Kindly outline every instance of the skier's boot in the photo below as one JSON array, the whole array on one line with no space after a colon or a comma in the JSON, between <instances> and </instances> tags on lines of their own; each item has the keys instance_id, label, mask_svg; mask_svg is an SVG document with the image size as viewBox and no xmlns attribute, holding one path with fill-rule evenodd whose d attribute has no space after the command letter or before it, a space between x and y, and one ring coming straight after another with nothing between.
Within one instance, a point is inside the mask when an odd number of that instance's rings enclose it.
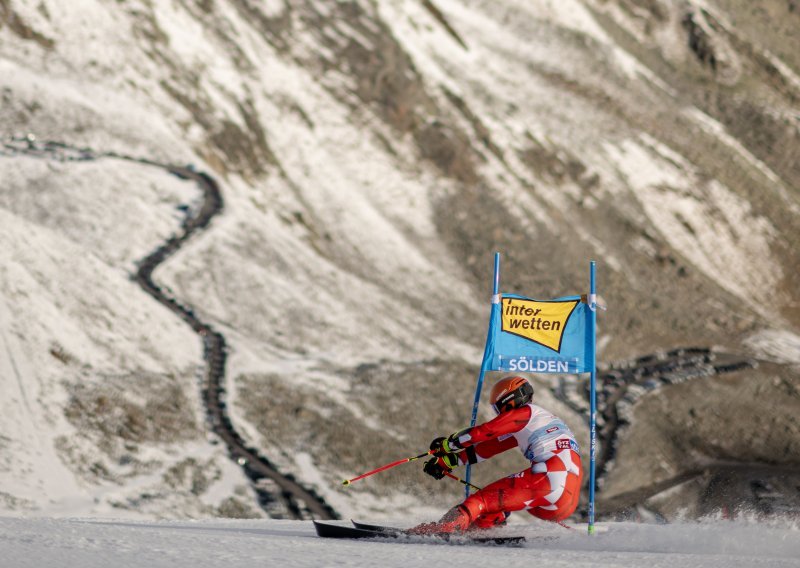
<instances>
[{"instance_id":1,"label":"skier's boot","mask_svg":"<svg viewBox=\"0 0 800 568\"><path fill-rule=\"evenodd\" d=\"M447 534L457 532L462 532L470 526L471 520L469 513L465 507L459 505L449 510L438 522L424 523L407 530L407 534L424 535Z\"/></svg>"}]
</instances>

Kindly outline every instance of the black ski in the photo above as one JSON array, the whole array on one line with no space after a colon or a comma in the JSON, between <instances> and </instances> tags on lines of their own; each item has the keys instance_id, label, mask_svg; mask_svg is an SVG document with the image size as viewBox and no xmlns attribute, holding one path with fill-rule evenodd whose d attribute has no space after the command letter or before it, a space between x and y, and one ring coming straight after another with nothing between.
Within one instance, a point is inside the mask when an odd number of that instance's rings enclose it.
<instances>
[{"instance_id":1,"label":"black ski","mask_svg":"<svg viewBox=\"0 0 800 568\"><path fill-rule=\"evenodd\" d=\"M403 532L403 529L402 529L380 525L369 524L351 520L351 521L355 528L357 528L371 531L383 533L388 532L394 533Z\"/></svg>"},{"instance_id":2,"label":"black ski","mask_svg":"<svg viewBox=\"0 0 800 568\"><path fill-rule=\"evenodd\" d=\"M351 527L314 521L315 526L318 536L327 538L382 539L391 539L409 542L414 542L417 538L419 542L445 542L453 544L510 545L519 545L526 541L524 536L497 537L477 536L458 534L412 535L399 528L368 524L352 521L355 526Z\"/></svg>"},{"instance_id":3,"label":"black ski","mask_svg":"<svg viewBox=\"0 0 800 568\"><path fill-rule=\"evenodd\" d=\"M388 538L402 536L402 533L386 533L353 527L322 522L314 520L313 522L318 536L325 538L344 538L353 539L376 538Z\"/></svg>"},{"instance_id":4,"label":"black ski","mask_svg":"<svg viewBox=\"0 0 800 568\"><path fill-rule=\"evenodd\" d=\"M559 535L523 536L480 536L474 532L472 533L463 533L451 535L446 534L434 535L429 536L446 540L454 540L460 542L469 541L470 543L487 544L510 545L525 543L545 543L559 540ZM388 526L364 523L359 521L351 520L354 528L369 531L383 537L395 537L407 535L406 530ZM559 525L566 529L573 530L575 528L558 522Z\"/></svg>"}]
</instances>

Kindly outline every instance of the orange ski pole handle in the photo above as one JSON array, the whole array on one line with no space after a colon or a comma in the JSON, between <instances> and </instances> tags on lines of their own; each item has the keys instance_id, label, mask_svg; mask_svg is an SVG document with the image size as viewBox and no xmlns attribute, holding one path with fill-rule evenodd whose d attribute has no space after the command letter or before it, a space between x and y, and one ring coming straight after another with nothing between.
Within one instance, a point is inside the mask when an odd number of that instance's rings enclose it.
<instances>
[{"instance_id":1,"label":"orange ski pole handle","mask_svg":"<svg viewBox=\"0 0 800 568\"><path fill-rule=\"evenodd\" d=\"M399 465L423 458L431 454L431 450L420 455L399 460L396 461L360 475L351 479L342 481L342 485L347 486L353 482L364 478Z\"/></svg>"}]
</instances>

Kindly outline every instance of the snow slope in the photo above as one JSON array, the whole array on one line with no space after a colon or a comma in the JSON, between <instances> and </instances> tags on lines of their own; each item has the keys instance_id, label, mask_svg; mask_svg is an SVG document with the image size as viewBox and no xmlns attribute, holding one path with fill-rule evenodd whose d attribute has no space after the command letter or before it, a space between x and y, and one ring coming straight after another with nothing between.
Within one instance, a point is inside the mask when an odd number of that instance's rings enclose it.
<instances>
[{"instance_id":1,"label":"snow slope","mask_svg":"<svg viewBox=\"0 0 800 568\"><path fill-rule=\"evenodd\" d=\"M0 518L0 540L5 568L100 568L159 567L180 568L276 566L299 568L379 566L383 568L405 568L409 566L435 565L527 567L533 565L555 568L574 568L583 566L629 568L648 566L652 568L749 568L756 567L771 568L800 566L800 530L796 525L773 526L747 522L713 521L665 526L627 523L599 524L595 536L587 536L584 525L576 525L574 530L542 524L506 528L507 534L525 534L529 540L523 547L466 546L425 543L420 537L406 543L319 539L309 521L181 521L152 523L81 519L24 519Z\"/></svg>"}]
</instances>

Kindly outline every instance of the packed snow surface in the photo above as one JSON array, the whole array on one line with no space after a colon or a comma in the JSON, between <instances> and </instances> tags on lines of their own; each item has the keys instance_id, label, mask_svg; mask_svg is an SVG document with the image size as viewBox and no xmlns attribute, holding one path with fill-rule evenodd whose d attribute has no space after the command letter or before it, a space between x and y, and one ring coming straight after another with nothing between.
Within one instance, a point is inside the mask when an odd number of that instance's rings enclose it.
<instances>
[{"instance_id":1,"label":"packed snow surface","mask_svg":"<svg viewBox=\"0 0 800 568\"><path fill-rule=\"evenodd\" d=\"M664 525L625 523L599 524L597 534L588 536L585 525L575 525L572 530L544 523L525 523L504 528L505 534L523 534L529 539L523 546L459 545L426 542L423 537L415 537L407 542L336 540L318 538L310 521L200 521L140 522L80 519L38 519L0 518L3 564L6 568L37 567L79 568L146 566L150 567L261 566L321 567L326 566L379 566L386 568L428 565L479 566L502 565L507 568L536 565L550 568L583 566L650 567L698 567L711 568L800 566L800 526L788 524L717 520L707 522Z\"/></svg>"},{"instance_id":2,"label":"packed snow surface","mask_svg":"<svg viewBox=\"0 0 800 568\"><path fill-rule=\"evenodd\" d=\"M130 280L138 261L180 230L186 212L200 207L199 188L153 163L190 164L219 180L225 210L154 273L156 283L226 337L224 400L234 429L282 471L315 490L341 515L414 514L445 506L389 481L365 484L363 492L342 491L339 481L466 424L470 406L442 405L440 396L421 396L431 383L445 396L470 398L484 340L491 253L503 252L503 291L550 298L584 290L586 261L598 260L599 289L612 308L599 321L601 361L627 360L676 347L710 345L784 366L798 363L797 285L800 215L796 176L797 64L791 26L794 15L729 1L549 0L236 1L232 2L0 0L0 451L0 511L6 514L179 518L231 514L230 505L258 507L246 476L208 429L201 391L204 340ZM707 376L715 398L680 396L690 385L670 385L683 415L638 410L642 418L621 443L609 485L633 491L711 459L780 459L795 466L798 425L796 371L745 367L747 382ZM733 455L718 439L731 439L727 408L741 408L741 387L754 384L760 395L735 422L755 426ZM569 405L559 403L558 413L588 442L587 420ZM753 12L769 12L770 34L759 33ZM152 411L167 399L181 410L177 428L170 412ZM131 546L144 557L159 547L144 540ZM755 431L767 415L776 426Z\"/></svg>"}]
</instances>

